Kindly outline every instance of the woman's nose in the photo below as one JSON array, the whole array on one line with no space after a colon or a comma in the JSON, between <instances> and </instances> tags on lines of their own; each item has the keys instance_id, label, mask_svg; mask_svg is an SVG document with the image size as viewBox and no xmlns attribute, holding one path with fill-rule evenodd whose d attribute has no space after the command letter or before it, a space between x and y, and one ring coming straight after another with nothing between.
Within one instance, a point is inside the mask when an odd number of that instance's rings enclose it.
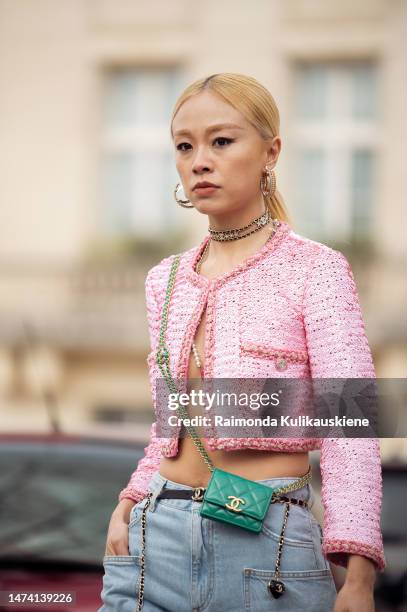
<instances>
[{"instance_id":1,"label":"woman's nose","mask_svg":"<svg viewBox=\"0 0 407 612\"><path fill-rule=\"evenodd\" d=\"M192 171L196 173L200 173L204 171L209 171L211 168L211 162L207 153L205 149L202 148L197 150L196 154L193 160Z\"/></svg>"}]
</instances>

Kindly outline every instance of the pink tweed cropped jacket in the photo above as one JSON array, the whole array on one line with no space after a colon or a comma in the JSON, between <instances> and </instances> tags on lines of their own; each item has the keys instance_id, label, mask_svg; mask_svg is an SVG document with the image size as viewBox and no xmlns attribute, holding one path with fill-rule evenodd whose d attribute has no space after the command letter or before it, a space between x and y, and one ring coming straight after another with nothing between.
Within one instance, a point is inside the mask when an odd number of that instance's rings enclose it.
<instances>
[{"instance_id":1,"label":"pink tweed cropped jacket","mask_svg":"<svg viewBox=\"0 0 407 612\"><path fill-rule=\"evenodd\" d=\"M260 250L234 269L214 279L209 279L195 272L195 266L210 236L206 236L200 245L182 253L170 304L166 341L169 348L171 371L174 378L186 380L191 346L203 309L207 309L204 364L204 378L349 378L376 377L362 316L355 281L347 259L341 252L295 233L286 222L280 221L277 232ZM362 555L372 560L380 571L385 568L385 561L380 523L382 492L381 462L379 440L370 438L229 438L209 437L204 440L209 450L257 449L272 452L301 452L319 449L324 513L323 552L329 561L346 567L349 554ZM157 412L155 382L162 375L155 362L162 308L173 255L164 259L148 272L146 280L146 301L151 347L147 360L154 408ZM149 444L126 488L120 492L119 499L129 498L137 502L145 497L152 474L159 469L161 456L172 457L178 453L178 435L171 438L158 438L154 421Z\"/></svg>"}]
</instances>

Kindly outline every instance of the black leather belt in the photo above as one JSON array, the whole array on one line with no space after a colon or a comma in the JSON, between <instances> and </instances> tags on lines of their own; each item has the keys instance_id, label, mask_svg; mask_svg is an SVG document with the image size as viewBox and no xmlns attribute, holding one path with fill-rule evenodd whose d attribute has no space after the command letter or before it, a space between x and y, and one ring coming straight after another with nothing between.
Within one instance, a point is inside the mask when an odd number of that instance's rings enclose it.
<instances>
[{"instance_id":1,"label":"black leather belt","mask_svg":"<svg viewBox=\"0 0 407 612\"><path fill-rule=\"evenodd\" d=\"M156 499L183 499L195 501L202 501L206 490L203 486L191 489L163 489L159 494ZM272 497L271 503L288 503L302 507L308 508L308 504L307 501L292 497L282 496Z\"/></svg>"},{"instance_id":2,"label":"black leather belt","mask_svg":"<svg viewBox=\"0 0 407 612\"><path fill-rule=\"evenodd\" d=\"M206 490L206 488L202 487L197 487L192 489L165 489L161 491L157 497L157 499L184 499L196 501L202 501Z\"/></svg>"}]
</instances>

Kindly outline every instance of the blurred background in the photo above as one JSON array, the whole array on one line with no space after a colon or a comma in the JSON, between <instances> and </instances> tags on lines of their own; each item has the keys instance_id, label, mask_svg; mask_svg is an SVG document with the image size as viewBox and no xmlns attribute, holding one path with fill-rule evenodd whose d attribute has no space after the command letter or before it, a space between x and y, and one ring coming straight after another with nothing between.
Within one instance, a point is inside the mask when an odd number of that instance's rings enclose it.
<instances>
[{"instance_id":1,"label":"blurred background","mask_svg":"<svg viewBox=\"0 0 407 612\"><path fill-rule=\"evenodd\" d=\"M51 522L40 537L17 536L28 516L20 508L22 490L38 502L38 486L42 492L39 514L55 516L53 509L82 508L77 524L65 528L65 536L78 552L91 524L93 549L78 561L80 570L92 563L98 576L108 521L119 490L124 486L143 451L153 416L147 374L148 338L143 285L147 270L167 255L195 246L206 235L207 223L195 210L181 209L172 197L177 178L169 129L172 107L184 87L198 78L225 71L246 73L260 80L271 92L280 110L282 150L276 170L277 183L297 232L343 251L354 272L378 378L405 378L407 370L407 256L405 195L407 124L407 0L208 0L203 4L177 0L0 0L0 446L0 481L2 508L0 588L8 567L21 568L22 558L47 561L56 559L49 542ZM378 610L405 610L407 595L407 536L403 516L407 495L407 443L402 439L381 439L385 485L383 517L388 569L377 588ZM96 498L101 509L97 522L89 508ZM77 610L96 609L83 599ZM67 543L55 543L54 550L67 550ZM68 564L74 561L73 555L61 555Z\"/></svg>"}]
</instances>

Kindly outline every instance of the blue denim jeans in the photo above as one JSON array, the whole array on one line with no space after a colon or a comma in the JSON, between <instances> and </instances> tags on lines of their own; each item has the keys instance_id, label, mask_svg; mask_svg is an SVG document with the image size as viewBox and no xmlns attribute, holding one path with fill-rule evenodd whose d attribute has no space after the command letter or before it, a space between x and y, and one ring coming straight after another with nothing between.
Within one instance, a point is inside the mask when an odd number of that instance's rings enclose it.
<instances>
[{"instance_id":1,"label":"blue denim jeans","mask_svg":"<svg viewBox=\"0 0 407 612\"><path fill-rule=\"evenodd\" d=\"M200 502L172 499L155 500L162 488L191 488L167 479L155 472L148 487L154 494L147 512L144 603L143 612L239 612L291 611L328 612L333 609L336 591L330 567L321 550L322 529L308 508L291 505L287 522L280 566L280 580L284 581L285 591L280 598L274 599L266 586L273 577L279 538L284 516L285 503L272 503L264 520L262 531L258 534L230 525L200 517ZM103 604L98 612L136 612L140 569L141 535L141 517L145 499L132 508L129 524L129 556L105 556L102 598ZM310 484L286 495L308 501L310 507L314 501L314 492ZM297 478L285 477L257 481L274 488L289 484Z\"/></svg>"}]
</instances>

